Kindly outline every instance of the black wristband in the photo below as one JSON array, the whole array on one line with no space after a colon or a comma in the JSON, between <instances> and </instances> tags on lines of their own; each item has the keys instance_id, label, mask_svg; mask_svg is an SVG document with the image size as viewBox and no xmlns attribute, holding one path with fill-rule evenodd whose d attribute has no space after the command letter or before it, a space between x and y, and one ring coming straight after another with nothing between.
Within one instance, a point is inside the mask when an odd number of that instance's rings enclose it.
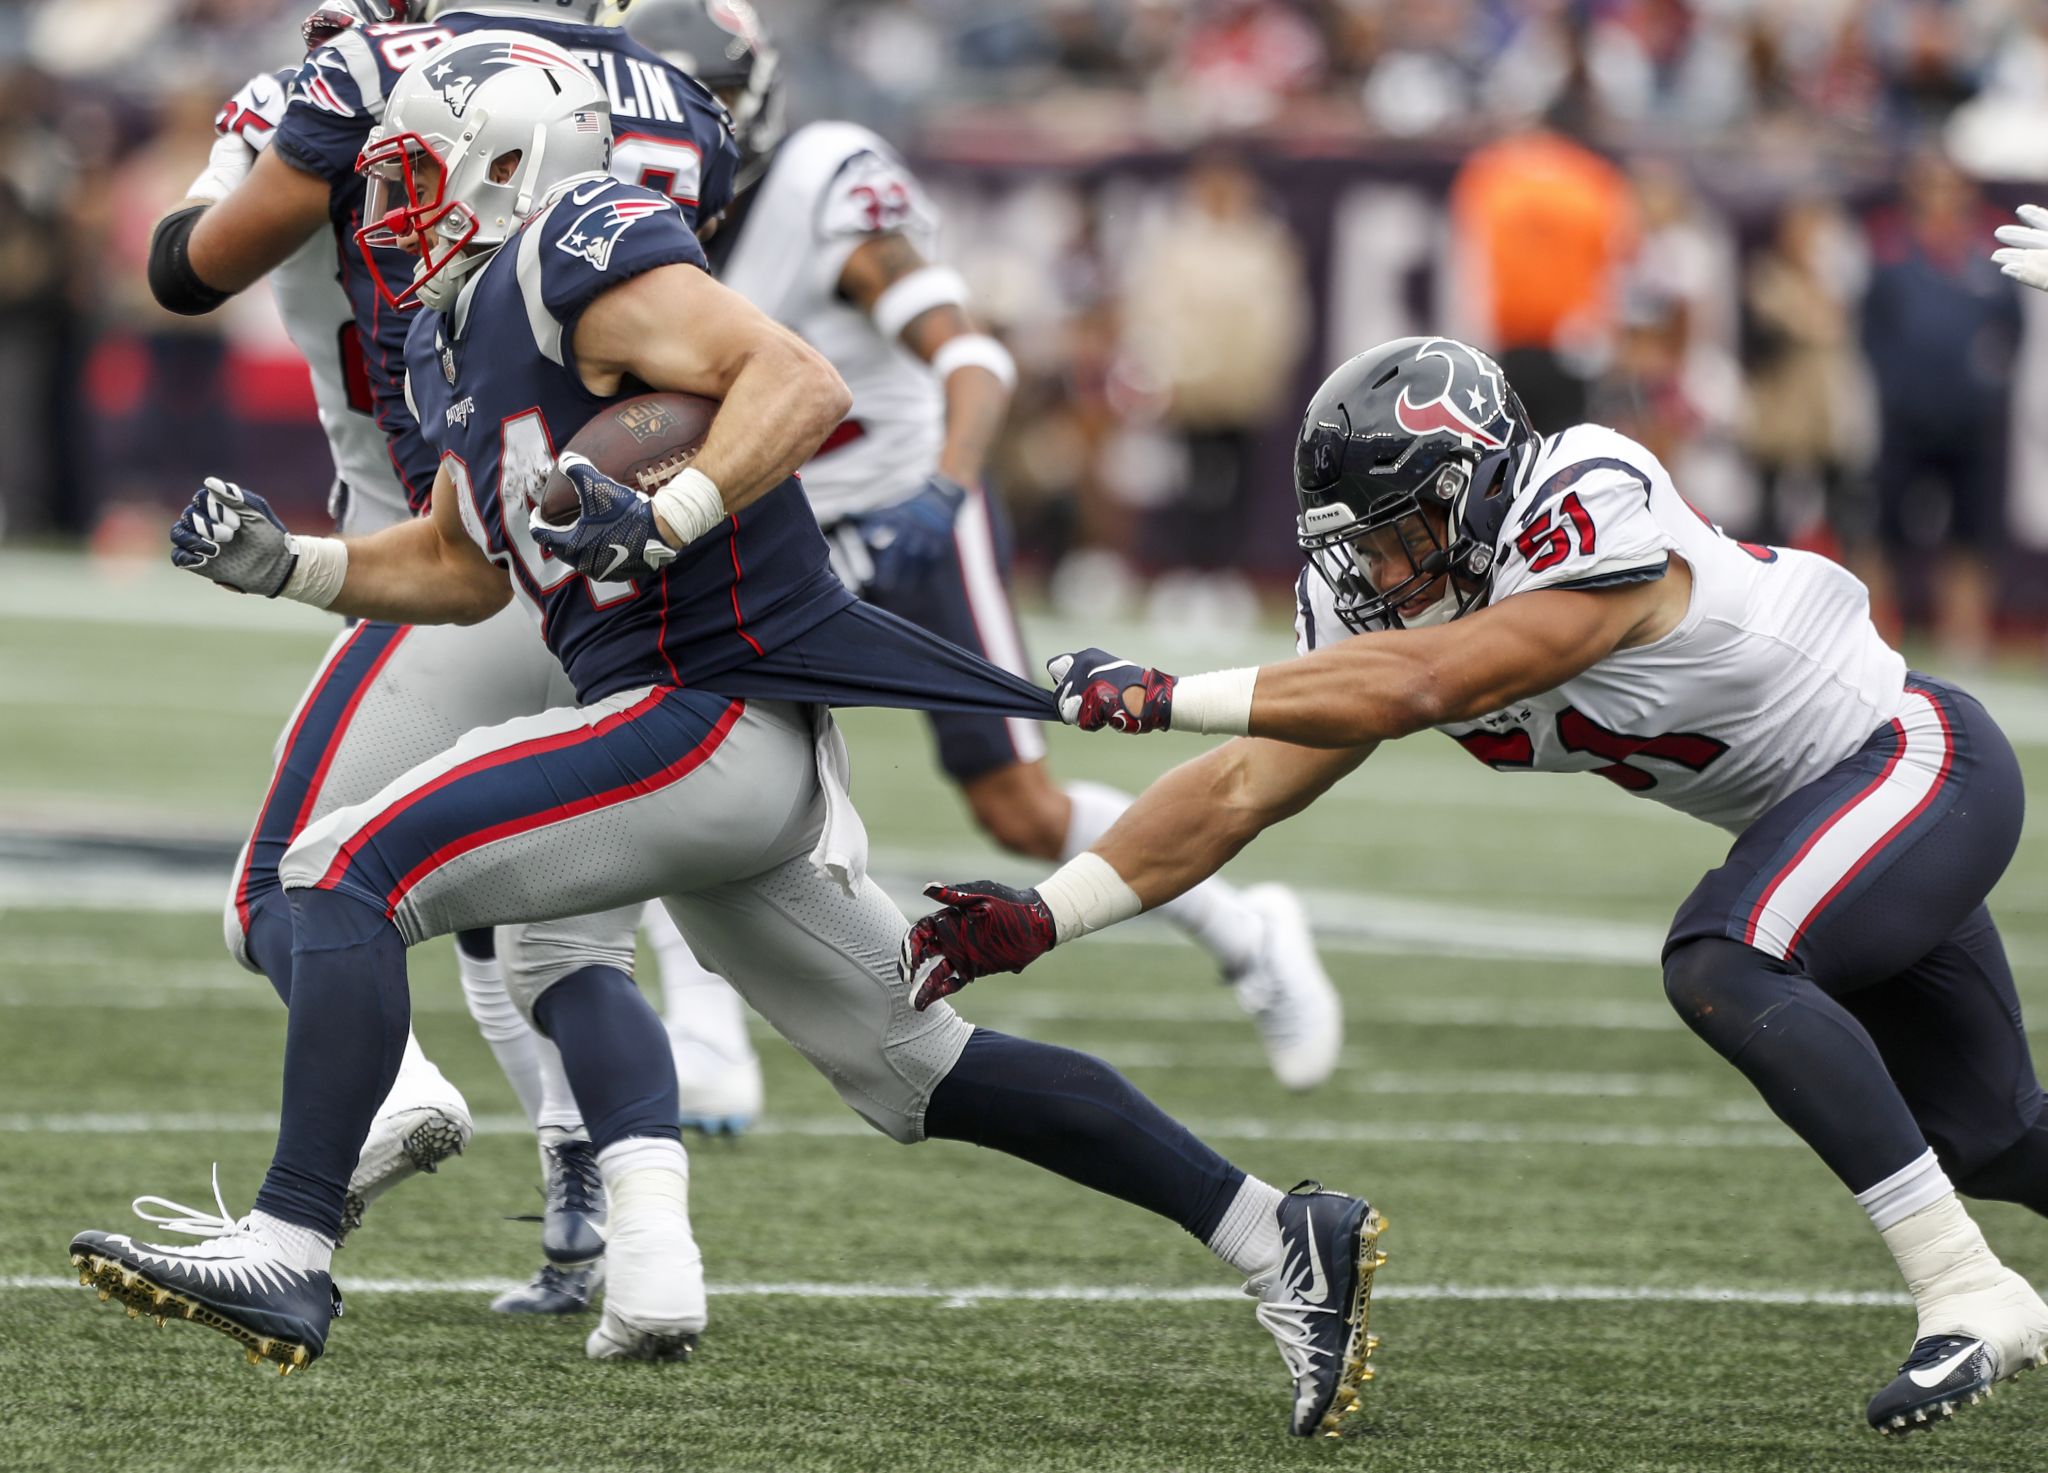
<instances>
[{"instance_id":1,"label":"black wristband","mask_svg":"<svg viewBox=\"0 0 2048 1473\"><path fill-rule=\"evenodd\" d=\"M148 281L155 299L164 309L182 316L200 316L214 311L233 295L208 286L196 273L189 262L189 238L206 205L195 205L169 215L160 222L152 238L148 266Z\"/></svg>"}]
</instances>

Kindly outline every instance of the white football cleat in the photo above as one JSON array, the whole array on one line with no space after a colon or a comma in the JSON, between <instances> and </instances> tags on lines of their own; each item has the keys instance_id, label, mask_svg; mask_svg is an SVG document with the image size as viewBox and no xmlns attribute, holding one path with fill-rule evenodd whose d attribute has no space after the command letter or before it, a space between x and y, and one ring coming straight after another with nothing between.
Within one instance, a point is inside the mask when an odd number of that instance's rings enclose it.
<instances>
[{"instance_id":1,"label":"white football cleat","mask_svg":"<svg viewBox=\"0 0 2048 1473\"><path fill-rule=\"evenodd\" d=\"M708 1307L701 1254L691 1231L687 1209L688 1176L685 1171L644 1166L605 1181L610 1200L609 1236L605 1252L605 1292L601 1321L585 1341L590 1359L685 1361L692 1355L707 1321Z\"/></svg>"},{"instance_id":2,"label":"white football cleat","mask_svg":"<svg viewBox=\"0 0 2048 1473\"><path fill-rule=\"evenodd\" d=\"M1227 976L1240 1006L1254 1019L1274 1075L1284 1087L1301 1092L1322 1084L1335 1069L1343 1041L1342 1003L1319 959L1304 911L1290 887L1270 882L1248 888L1242 894L1243 903L1258 914L1266 927L1251 966Z\"/></svg>"},{"instance_id":3,"label":"white football cleat","mask_svg":"<svg viewBox=\"0 0 2048 1473\"><path fill-rule=\"evenodd\" d=\"M398 1183L418 1173L434 1173L441 1162L461 1152L473 1137L473 1123L464 1097L431 1062L409 1048L408 1057L371 1126L349 1184L338 1244L360 1225L367 1207Z\"/></svg>"},{"instance_id":4,"label":"white football cleat","mask_svg":"<svg viewBox=\"0 0 2048 1473\"><path fill-rule=\"evenodd\" d=\"M666 1020L679 1088L679 1124L711 1135L739 1135L759 1116L763 1102L762 1066L747 1034L744 1003L726 983L714 977L709 979L715 986L693 986L683 993L684 1005L673 1007Z\"/></svg>"}]
</instances>

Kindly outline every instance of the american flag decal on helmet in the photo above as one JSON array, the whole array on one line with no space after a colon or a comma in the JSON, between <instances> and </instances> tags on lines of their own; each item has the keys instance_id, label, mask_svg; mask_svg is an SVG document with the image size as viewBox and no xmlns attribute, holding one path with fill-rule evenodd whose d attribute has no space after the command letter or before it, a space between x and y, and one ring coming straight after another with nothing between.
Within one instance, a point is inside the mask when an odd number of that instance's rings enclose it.
<instances>
[{"instance_id":1,"label":"american flag decal on helmet","mask_svg":"<svg viewBox=\"0 0 2048 1473\"><path fill-rule=\"evenodd\" d=\"M603 117L595 111L578 111L574 116L574 132L586 134L596 134L603 131Z\"/></svg>"},{"instance_id":2,"label":"american flag decal on helmet","mask_svg":"<svg viewBox=\"0 0 2048 1473\"><path fill-rule=\"evenodd\" d=\"M608 270L617 242L632 225L652 215L677 208L672 200L637 196L596 204L579 214L569 228L556 242L557 248L569 255L585 260L599 273Z\"/></svg>"}]
</instances>

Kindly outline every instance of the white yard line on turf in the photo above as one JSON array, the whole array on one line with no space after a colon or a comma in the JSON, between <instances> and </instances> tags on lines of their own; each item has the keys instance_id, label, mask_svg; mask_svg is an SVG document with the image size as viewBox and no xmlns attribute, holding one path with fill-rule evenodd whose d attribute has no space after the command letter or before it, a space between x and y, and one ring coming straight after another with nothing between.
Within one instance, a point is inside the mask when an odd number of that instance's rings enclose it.
<instances>
[{"instance_id":1,"label":"white yard line on turf","mask_svg":"<svg viewBox=\"0 0 2048 1473\"><path fill-rule=\"evenodd\" d=\"M1501 1123L1451 1120L1422 1122L1223 1118L1185 1122L1196 1135L1215 1141L1268 1141L1371 1145L1494 1146L1560 1145L1667 1150L1789 1148L1801 1146L1799 1140L1776 1122L1747 1125L1693 1125L1671 1127ZM276 1116L262 1113L16 1113L0 1114L0 1135L73 1134L128 1136L183 1134L272 1134L277 1128ZM882 1138L852 1115L806 1119L770 1119L754 1124L747 1133L754 1138ZM532 1129L522 1116L477 1116L474 1129L481 1136L526 1135Z\"/></svg>"},{"instance_id":2,"label":"white yard line on turf","mask_svg":"<svg viewBox=\"0 0 2048 1473\"><path fill-rule=\"evenodd\" d=\"M1687 1303L1806 1307L1894 1307L1910 1303L1908 1295L1895 1292L1784 1288L1746 1289L1698 1286L1529 1285L1519 1286L1390 1283L1375 1289L1375 1301L1547 1303ZM824 1300L936 1301L945 1307L968 1308L980 1303L1052 1302L1081 1304L1243 1302L1242 1290L1229 1286L1147 1287L1068 1285L1033 1287L996 1285L944 1286L770 1281L711 1284L708 1291L716 1297L791 1297ZM490 1294L521 1286L521 1280L476 1278L472 1279L344 1279L345 1292L377 1294ZM0 1292L82 1288L74 1277L47 1275L0 1275Z\"/></svg>"}]
</instances>

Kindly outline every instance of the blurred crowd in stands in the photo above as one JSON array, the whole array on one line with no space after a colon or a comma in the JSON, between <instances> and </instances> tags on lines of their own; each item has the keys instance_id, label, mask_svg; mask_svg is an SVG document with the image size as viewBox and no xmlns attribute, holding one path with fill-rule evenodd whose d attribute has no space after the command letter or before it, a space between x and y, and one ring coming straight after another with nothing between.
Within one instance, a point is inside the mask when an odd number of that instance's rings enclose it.
<instances>
[{"instance_id":1,"label":"blurred crowd in stands","mask_svg":"<svg viewBox=\"0 0 2048 1473\"><path fill-rule=\"evenodd\" d=\"M1014 507L1024 553L1076 597L1185 599L1195 614L1226 618L1289 564L1289 443L1298 406L1329 365L1395 331L1457 332L1495 349L1543 428L1592 417L1636 435L1664 457L1690 496L1741 535L1835 550L1871 582L1891 620L1911 613L1957 658L1981 658L1999 628L2048 624L2048 446L2032 461L2013 393L2030 304L1987 263L1992 229L2012 202L2047 192L2048 110L2048 0L755 0L783 49L792 117L868 120L919 162L947 210L952 253L1027 371L995 476ZM202 167L218 102L248 74L292 59L303 0L35 0L0 7L0 442L0 535L150 535L199 473L226 472L312 508L324 487L303 376L260 295L197 322L167 317L150 303L141 272L152 222Z\"/></svg>"}]
</instances>

